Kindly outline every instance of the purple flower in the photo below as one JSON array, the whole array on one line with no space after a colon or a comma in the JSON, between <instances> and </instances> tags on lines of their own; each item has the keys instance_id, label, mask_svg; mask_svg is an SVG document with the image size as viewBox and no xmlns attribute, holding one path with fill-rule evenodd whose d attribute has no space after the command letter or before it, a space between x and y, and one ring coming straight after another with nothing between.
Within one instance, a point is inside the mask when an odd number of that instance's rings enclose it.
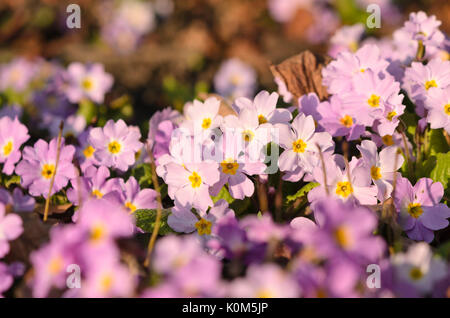
<instances>
[{"instance_id":1,"label":"purple flower","mask_svg":"<svg viewBox=\"0 0 450 318\"><path fill-rule=\"evenodd\" d=\"M425 241L429 243L433 241L434 237L433 231L446 228L450 222L446 219L450 217L450 209L444 204L439 203L442 198L444 191L442 184L438 182L433 183L433 180L428 178L422 178L418 180L414 187L411 184L407 178L398 178L395 192L395 204L398 214L398 222L406 232L409 238L418 241Z\"/></svg>"},{"instance_id":2,"label":"purple flower","mask_svg":"<svg viewBox=\"0 0 450 318\"><path fill-rule=\"evenodd\" d=\"M156 200L157 192L152 189L140 189L139 185L135 178L131 176L126 183L121 178L119 183L122 189L120 197L120 201L127 210L131 213L137 210L142 209L155 209L157 206Z\"/></svg>"},{"instance_id":3,"label":"purple flower","mask_svg":"<svg viewBox=\"0 0 450 318\"><path fill-rule=\"evenodd\" d=\"M20 159L21 156L20 147L29 139L28 130L24 125L20 123L16 116L13 121L10 117L0 117L0 163L3 163L3 167L2 172L10 176L14 172L15 165Z\"/></svg>"},{"instance_id":4,"label":"purple flower","mask_svg":"<svg viewBox=\"0 0 450 318\"><path fill-rule=\"evenodd\" d=\"M66 186L69 180L75 177L75 169L72 163L73 156L75 152L75 148L72 145L64 146L64 139L61 140L61 145L59 161L56 166L57 148L57 138L53 138L49 144L41 139L37 141L33 147L28 146L24 148L23 154L23 158L16 167L15 171L21 178L21 185L28 188L31 195L36 196L42 195L47 198L51 180L54 175L54 183L50 195L52 195Z\"/></svg>"},{"instance_id":5,"label":"purple flower","mask_svg":"<svg viewBox=\"0 0 450 318\"><path fill-rule=\"evenodd\" d=\"M177 232L186 233L191 233L195 231L201 237L209 237L216 233L216 225L225 218L234 218L234 211L228 208L228 203L222 199L215 203L215 204L208 212L204 211L197 211L196 215L192 211L190 206L185 206L175 205L172 209L171 213L168 218L168 225Z\"/></svg>"},{"instance_id":6,"label":"purple flower","mask_svg":"<svg viewBox=\"0 0 450 318\"><path fill-rule=\"evenodd\" d=\"M253 68L236 58L232 58L223 62L220 68L214 77L214 86L217 92L221 95L228 98L234 98L243 96L246 97L250 97L254 92L256 84L256 74Z\"/></svg>"},{"instance_id":7,"label":"purple flower","mask_svg":"<svg viewBox=\"0 0 450 318\"><path fill-rule=\"evenodd\" d=\"M336 32L331 38L330 41L331 46L328 52L329 55L334 58L338 57L339 53L344 52L355 52L358 48L365 29L363 24L359 23L349 26L343 26L339 29Z\"/></svg>"},{"instance_id":8,"label":"purple flower","mask_svg":"<svg viewBox=\"0 0 450 318\"><path fill-rule=\"evenodd\" d=\"M378 199L382 202L390 197L393 188L392 183L396 172L403 164L404 160L403 156L398 153L399 149L395 146L384 148L378 155L377 146L373 141L365 140L357 147L361 153L364 163L364 168L369 172L370 170L370 175L373 181L377 186L378 190Z\"/></svg>"},{"instance_id":9,"label":"purple flower","mask_svg":"<svg viewBox=\"0 0 450 318\"><path fill-rule=\"evenodd\" d=\"M7 291L12 285L14 281L13 275L11 273L7 264L0 262L0 298L4 297L2 296L3 292Z\"/></svg>"},{"instance_id":10,"label":"purple flower","mask_svg":"<svg viewBox=\"0 0 450 318\"><path fill-rule=\"evenodd\" d=\"M10 213L6 214L5 206L0 202L0 258L2 258L9 253L10 247L8 242L17 239L21 235L23 231L22 220L18 215Z\"/></svg>"},{"instance_id":11,"label":"purple flower","mask_svg":"<svg viewBox=\"0 0 450 318\"><path fill-rule=\"evenodd\" d=\"M155 159L157 159L163 155L169 153L169 146L172 135L173 130L177 127L182 118L179 112L170 108L165 108L164 110L158 111L154 114L152 116L149 122L149 128L148 139L149 143L154 155Z\"/></svg>"},{"instance_id":12,"label":"purple flower","mask_svg":"<svg viewBox=\"0 0 450 318\"><path fill-rule=\"evenodd\" d=\"M353 110L345 106L337 95L333 95L330 99L330 103L326 101L318 105L317 110L320 115L319 124L329 133L333 136L345 136L348 141L359 139L365 130L364 126L357 123Z\"/></svg>"},{"instance_id":13,"label":"purple flower","mask_svg":"<svg viewBox=\"0 0 450 318\"><path fill-rule=\"evenodd\" d=\"M23 58L16 58L7 64L1 65L0 70L0 90L12 89L18 92L22 92L26 89L33 78L36 74L36 64L27 60Z\"/></svg>"},{"instance_id":14,"label":"purple flower","mask_svg":"<svg viewBox=\"0 0 450 318\"><path fill-rule=\"evenodd\" d=\"M139 140L141 136L139 130L128 127L123 120L119 119L116 123L112 120L109 120L103 128L97 127L91 130L88 138L88 142L94 149L94 155L101 165L116 168L123 171L127 170L129 166L134 164L135 160L135 154L141 149L143 145Z\"/></svg>"},{"instance_id":15,"label":"purple flower","mask_svg":"<svg viewBox=\"0 0 450 318\"><path fill-rule=\"evenodd\" d=\"M15 188L12 193L12 195L5 189L0 189L0 202L5 205L12 205L14 212L33 212L35 205L35 200L32 196L24 195L20 188Z\"/></svg>"},{"instance_id":16,"label":"purple flower","mask_svg":"<svg viewBox=\"0 0 450 318\"><path fill-rule=\"evenodd\" d=\"M450 135L450 86L445 87L444 89L434 88L430 88L429 93L425 101L425 106L428 111L427 118L427 122L429 122L432 129L436 129L443 128Z\"/></svg>"},{"instance_id":17,"label":"purple flower","mask_svg":"<svg viewBox=\"0 0 450 318\"><path fill-rule=\"evenodd\" d=\"M261 298L292 298L299 297L300 293L300 290L298 286L289 274L276 265L272 264L265 264L263 265L253 265L248 268L245 278L237 278L228 286L228 293L230 297Z\"/></svg>"},{"instance_id":18,"label":"purple flower","mask_svg":"<svg viewBox=\"0 0 450 318\"><path fill-rule=\"evenodd\" d=\"M327 186L324 185L325 178L323 170L321 165L317 166L314 170L312 175L315 181L321 184L308 192L308 198L309 202L313 203L319 200L328 198L336 198L345 201L353 201L363 205L373 205L377 203L376 195L378 191L376 187L371 185L371 179L366 168L363 165L363 160L359 160L354 157L349 164L350 173L347 173L343 159L339 156L330 157L329 155L324 155L326 178ZM347 176L350 175L350 180ZM325 187L329 189L327 191Z\"/></svg>"},{"instance_id":19,"label":"purple flower","mask_svg":"<svg viewBox=\"0 0 450 318\"><path fill-rule=\"evenodd\" d=\"M108 179L110 175L110 171L104 166L100 166L98 169L93 166L89 166L85 171L83 176L71 179L71 188L67 190L67 198L75 205L80 205L79 198L83 202L91 197L97 198L101 198L115 191L118 195L121 191L120 183L118 178Z\"/></svg>"},{"instance_id":20,"label":"purple flower","mask_svg":"<svg viewBox=\"0 0 450 318\"><path fill-rule=\"evenodd\" d=\"M418 13L412 12L409 16L409 20L405 22L404 26L404 30L409 33L410 37L414 40L423 42L425 46L436 47L440 47L445 38L444 34L439 30L439 26L441 25L441 21L437 20L434 15L429 17L422 11L416 12Z\"/></svg>"},{"instance_id":21,"label":"purple flower","mask_svg":"<svg viewBox=\"0 0 450 318\"><path fill-rule=\"evenodd\" d=\"M104 71L103 65L98 63L86 65L78 62L74 62L69 65L67 70L69 77L69 82L66 91L67 96L70 102L74 103L78 103L84 98L91 100L97 103L103 103L105 94L113 86L113 77Z\"/></svg>"},{"instance_id":22,"label":"purple flower","mask_svg":"<svg viewBox=\"0 0 450 318\"><path fill-rule=\"evenodd\" d=\"M114 238L130 236L133 232L134 227L133 222L133 217L121 206L102 198L103 199L92 199L84 202L79 211L79 218L78 223L81 228L88 232L89 243L93 246L98 247L108 243Z\"/></svg>"},{"instance_id":23,"label":"purple flower","mask_svg":"<svg viewBox=\"0 0 450 318\"><path fill-rule=\"evenodd\" d=\"M322 257L336 259L343 258L359 264L367 264L378 260L381 256L384 250L384 241L379 237L374 237L372 233L377 226L378 221L375 215L369 210L365 208L355 206L349 202L344 203L338 200L324 200L319 202L315 205L314 212L315 218L319 221L320 225L316 232L312 233L313 247Z\"/></svg>"},{"instance_id":24,"label":"purple flower","mask_svg":"<svg viewBox=\"0 0 450 318\"><path fill-rule=\"evenodd\" d=\"M311 173L316 165L317 166L319 162L319 147L322 152L332 150L334 146L331 135L326 132L315 133L315 124L312 116L306 116L301 114L294 119L291 125L276 125L279 129L279 134L280 146L285 149L279 158L279 166L281 171L293 171L299 167L305 172Z\"/></svg>"},{"instance_id":25,"label":"purple flower","mask_svg":"<svg viewBox=\"0 0 450 318\"><path fill-rule=\"evenodd\" d=\"M256 96L253 101L245 97L240 97L235 100L235 106L238 108L239 112L243 110L248 108L256 110L258 117L259 124L269 123L272 124L282 123L287 124L292 118L291 113L286 109L276 108L279 95L276 93L269 94L267 91L260 91Z\"/></svg>"}]
</instances>

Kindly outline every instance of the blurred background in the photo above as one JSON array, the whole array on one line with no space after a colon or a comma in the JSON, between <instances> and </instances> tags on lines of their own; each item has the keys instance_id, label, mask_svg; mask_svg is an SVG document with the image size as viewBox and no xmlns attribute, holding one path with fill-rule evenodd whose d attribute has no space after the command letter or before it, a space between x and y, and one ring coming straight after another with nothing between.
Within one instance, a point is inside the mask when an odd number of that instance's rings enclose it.
<instances>
[{"instance_id":1,"label":"blurred background","mask_svg":"<svg viewBox=\"0 0 450 318\"><path fill-rule=\"evenodd\" d=\"M224 78L236 85L243 82L248 84L241 95L252 95L258 89L277 90L269 68L270 63L277 63L305 49L310 49L318 53L337 53L330 45L346 45L355 50L355 42L346 39L370 35L381 36L387 35L403 24L409 12L423 10L430 14L435 14L443 23L440 29L448 34L450 30L450 1L446 0L189 0L114 0L100 1L84 0L80 1L42 0L0 0L0 63L7 63L18 57L24 57L32 61L42 58L48 61L58 61L63 67L74 61L103 63L106 71L114 76L114 85L105 102L108 107L116 105L120 110L117 116L127 118L130 122L141 123L149 118L155 111L168 106L181 110L185 102L194 99L200 92L218 92L222 95L229 93ZM334 35L340 27L366 21L368 14L365 9L371 2L381 6L382 27L378 29L364 30L364 25ZM66 25L66 8L71 2L81 6L81 29L68 29Z\"/></svg>"}]
</instances>

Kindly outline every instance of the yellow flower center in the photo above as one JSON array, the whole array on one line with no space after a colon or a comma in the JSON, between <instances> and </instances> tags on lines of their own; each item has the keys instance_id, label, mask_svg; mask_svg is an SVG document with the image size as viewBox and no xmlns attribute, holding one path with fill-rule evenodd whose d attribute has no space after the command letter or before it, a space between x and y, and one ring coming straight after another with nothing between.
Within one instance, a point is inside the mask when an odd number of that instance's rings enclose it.
<instances>
[{"instance_id":1,"label":"yellow flower center","mask_svg":"<svg viewBox=\"0 0 450 318\"><path fill-rule=\"evenodd\" d=\"M5 157L9 156L13 149L13 142L11 141L7 142L3 147L3 154Z\"/></svg>"},{"instance_id":2,"label":"yellow flower center","mask_svg":"<svg viewBox=\"0 0 450 318\"><path fill-rule=\"evenodd\" d=\"M55 275L59 273L62 270L63 266L63 261L61 257L59 256L57 256L52 258L48 265L48 270L50 274Z\"/></svg>"},{"instance_id":3,"label":"yellow flower center","mask_svg":"<svg viewBox=\"0 0 450 318\"><path fill-rule=\"evenodd\" d=\"M196 188L200 187L200 186L202 182L202 178L195 171L189 176L189 180L191 183L192 188Z\"/></svg>"},{"instance_id":4,"label":"yellow flower center","mask_svg":"<svg viewBox=\"0 0 450 318\"><path fill-rule=\"evenodd\" d=\"M372 166L371 169L371 176L373 180L377 180L381 178L382 178L382 176L380 172L380 168L375 166Z\"/></svg>"},{"instance_id":5,"label":"yellow flower center","mask_svg":"<svg viewBox=\"0 0 450 318\"><path fill-rule=\"evenodd\" d=\"M299 139L293 142L293 151L297 153L302 153L306 150L307 144L301 139Z\"/></svg>"},{"instance_id":6,"label":"yellow flower center","mask_svg":"<svg viewBox=\"0 0 450 318\"><path fill-rule=\"evenodd\" d=\"M113 276L109 274L105 274L101 279L100 282L101 288L103 292L106 292L110 290L113 284L114 280Z\"/></svg>"},{"instance_id":7,"label":"yellow flower center","mask_svg":"<svg viewBox=\"0 0 450 318\"><path fill-rule=\"evenodd\" d=\"M364 73L365 71L364 67L363 69L362 67L360 70L361 73Z\"/></svg>"},{"instance_id":8,"label":"yellow flower center","mask_svg":"<svg viewBox=\"0 0 450 318\"><path fill-rule=\"evenodd\" d=\"M196 221L195 226L197 230L199 235L209 235L211 234L211 230L212 222L209 221L203 218L202 218L197 222Z\"/></svg>"},{"instance_id":9,"label":"yellow flower center","mask_svg":"<svg viewBox=\"0 0 450 318\"><path fill-rule=\"evenodd\" d=\"M350 246L351 242L351 241L348 229L344 226L339 226L333 233L333 235L336 242L341 248L347 248Z\"/></svg>"},{"instance_id":10,"label":"yellow flower center","mask_svg":"<svg viewBox=\"0 0 450 318\"><path fill-rule=\"evenodd\" d=\"M272 292L270 290L266 289L262 289L258 291L256 296L258 297L256 298L274 298L274 296Z\"/></svg>"},{"instance_id":11,"label":"yellow flower center","mask_svg":"<svg viewBox=\"0 0 450 318\"><path fill-rule=\"evenodd\" d=\"M353 194L353 190L351 185L350 182L346 181L342 182L338 182L336 188L336 194L345 198L347 198L352 192Z\"/></svg>"},{"instance_id":12,"label":"yellow flower center","mask_svg":"<svg viewBox=\"0 0 450 318\"><path fill-rule=\"evenodd\" d=\"M429 80L425 82L425 89L428 90L432 87L438 87L438 86L435 80L433 79L431 80Z\"/></svg>"},{"instance_id":13,"label":"yellow flower center","mask_svg":"<svg viewBox=\"0 0 450 318\"><path fill-rule=\"evenodd\" d=\"M386 135L382 137L382 140L385 145L388 146L394 145L394 141L392 135Z\"/></svg>"},{"instance_id":14,"label":"yellow flower center","mask_svg":"<svg viewBox=\"0 0 450 318\"><path fill-rule=\"evenodd\" d=\"M100 224L96 224L91 230L90 237L91 240L95 242L101 240L105 235L105 229L104 225Z\"/></svg>"},{"instance_id":15,"label":"yellow flower center","mask_svg":"<svg viewBox=\"0 0 450 318\"><path fill-rule=\"evenodd\" d=\"M202 127L203 129L207 129L211 126L211 122L212 122L210 118L205 118L204 120L203 118Z\"/></svg>"},{"instance_id":16,"label":"yellow flower center","mask_svg":"<svg viewBox=\"0 0 450 318\"><path fill-rule=\"evenodd\" d=\"M423 210L420 203L409 203L408 208L408 212L412 217L416 218L416 219L420 217L420 216L423 212Z\"/></svg>"},{"instance_id":17,"label":"yellow flower center","mask_svg":"<svg viewBox=\"0 0 450 318\"><path fill-rule=\"evenodd\" d=\"M346 115L340 119L341 124L346 127L349 128L353 125L353 121L352 117L348 116L350 115Z\"/></svg>"},{"instance_id":18,"label":"yellow flower center","mask_svg":"<svg viewBox=\"0 0 450 318\"><path fill-rule=\"evenodd\" d=\"M263 124L268 122L265 116L261 115L260 116L259 114L258 119L259 124Z\"/></svg>"},{"instance_id":19,"label":"yellow flower center","mask_svg":"<svg viewBox=\"0 0 450 318\"><path fill-rule=\"evenodd\" d=\"M55 171L55 165L51 164L44 164L41 171L41 175L46 179L51 179Z\"/></svg>"},{"instance_id":20,"label":"yellow flower center","mask_svg":"<svg viewBox=\"0 0 450 318\"><path fill-rule=\"evenodd\" d=\"M98 189L94 189L91 193L92 195L98 198L102 198L103 196L103 195Z\"/></svg>"},{"instance_id":21,"label":"yellow flower center","mask_svg":"<svg viewBox=\"0 0 450 318\"><path fill-rule=\"evenodd\" d=\"M398 114L394 111L392 111L388 113L387 118L390 122L391 121L393 120L393 116L394 117Z\"/></svg>"},{"instance_id":22,"label":"yellow flower center","mask_svg":"<svg viewBox=\"0 0 450 318\"><path fill-rule=\"evenodd\" d=\"M250 130L245 130L244 132L243 130L242 136L245 142L250 142L252 141L254 137L254 133Z\"/></svg>"},{"instance_id":23,"label":"yellow flower center","mask_svg":"<svg viewBox=\"0 0 450 318\"><path fill-rule=\"evenodd\" d=\"M108 145L108 151L113 154L116 154L120 152L121 148L121 144L116 141L111 141Z\"/></svg>"},{"instance_id":24,"label":"yellow flower center","mask_svg":"<svg viewBox=\"0 0 450 318\"><path fill-rule=\"evenodd\" d=\"M444 107L444 112L448 115L450 116L450 102L448 105L447 103Z\"/></svg>"},{"instance_id":25,"label":"yellow flower center","mask_svg":"<svg viewBox=\"0 0 450 318\"><path fill-rule=\"evenodd\" d=\"M87 78L85 78L82 82L82 86L84 89L88 91L92 89L93 85L93 83L91 79Z\"/></svg>"},{"instance_id":26,"label":"yellow flower center","mask_svg":"<svg viewBox=\"0 0 450 318\"><path fill-rule=\"evenodd\" d=\"M379 107L380 100L380 96L373 94L372 94L368 100L367 102L369 106L375 108L375 107Z\"/></svg>"},{"instance_id":27,"label":"yellow flower center","mask_svg":"<svg viewBox=\"0 0 450 318\"><path fill-rule=\"evenodd\" d=\"M91 146L90 145L86 147L83 151L83 153L86 158L91 158L95 151L95 149Z\"/></svg>"},{"instance_id":28,"label":"yellow flower center","mask_svg":"<svg viewBox=\"0 0 450 318\"><path fill-rule=\"evenodd\" d=\"M410 270L410 274L409 272L411 279L412 279L416 281L421 279L424 275L424 274L419 267L414 267Z\"/></svg>"},{"instance_id":29,"label":"yellow flower center","mask_svg":"<svg viewBox=\"0 0 450 318\"><path fill-rule=\"evenodd\" d=\"M232 76L231 76L230 80L231 84L235 86L239 86L239 85L241 82L241 76L240 76L236 74Z\"/></svg>"},{"instance_id":30,"label":"yellow flower center","mask_svg":"<svg viewBox=\"0 0 450 318\"><path fill-rule=\"evenodd\" d=\"M239 166L239 165L235 160L231 159L226 159L221 163L222 171L227 174L235 175Z\"/></svg>"},{"instance_id":31,"label":"yellow flower center","mask_svg":"<svg viewBox=\"0 0 450 318\"><path fill-rule=\"evenodd\" d=\"M136 206L129 201L128 201L125 203L125 207L131 211L129 212L134 212L137 208Z\"/></svg>"}]
</instances>

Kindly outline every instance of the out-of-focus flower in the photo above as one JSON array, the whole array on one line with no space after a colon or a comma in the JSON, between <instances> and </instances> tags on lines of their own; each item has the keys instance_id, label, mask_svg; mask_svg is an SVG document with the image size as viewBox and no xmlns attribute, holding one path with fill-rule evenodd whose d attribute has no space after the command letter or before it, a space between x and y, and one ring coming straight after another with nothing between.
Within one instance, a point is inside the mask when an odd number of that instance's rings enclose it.
<instances>
[{"instance_id":1,"label":"out-of-focus flower","mask_svg":"<svg viewBox=\"0 0 450 318\"><path fill-rule=\"evenodd\" d=\"M15 188L12 193L12 195L5 189L0 189L0 202L5 205L11 205L15 212L33 212L35 205L35 199L32 197L24 194L20 188Z\"/></svg>"},{"instance_id":2,"label":"out-of-focus flower","mask_svg":"<svg viewBox=\"0 0 450 318\"><path fill-rule=\"evenodd\" d=\"M404 282L411 286L419 292L423 294L429 293L432 291L434 284L445 277L448 272L447 267L444 261L436 257L434 257L429 245L423 242L421 243L417 243L411 246L406 253L399 253L395 254L391 257L391 261L394 268L395 279L400 282Z\"/></svg>"},{"instance_id":3,"label":"out-of-focus flower","mask_svg":"<svg viewBox=\"0 0 450 318\"><path fill-rule=\"evenodd\" d=\"M422 41L425 46L435 47L439 47L441 45L445 38L444 34L439 30L439 26L441 25L441 21L437 20L435 15L428 17L426 13L422 11L409 13L409 20L405 22L404 26L404 30L409 33L412 39L418 41Z\"/></svg>"},{"instance_id":4,"label":"out-of-focus flower","mask_svg":"<svg viewBox=\"0 0 450 318\"><path fill-rule=\"evenodd\" d=\"M328 53L331 57L336 58L339 53L348 51L353 52L357 51L361 39L364 33L365 28L363 24L359 23L351 26L344 26L337 30L335 34L331 37L330 42L331 46Z\"/></svg>"},{"instance_id":5,"label":"out-of-focus flower","mask_svg":"<svg viewBox=\"0 0 450 318\"><path fill-rule=\"evenodd\" d=\"M406 232L409 238L419 241L425 241L429 243L433 241L434 237L433 231L445 228L449 225L448 219L450 216L450 209L444 204L439 203L441 200L445 190L440 182L433 182L433 180L428 178L422 178L418 180L414 187L411 184L407 178L402 178L397 179L397 184L395 190L395 204L398 214L398 222Z\"/></svg>"},{"instance_id":6,"label":"out-of-focus flower","mask_svg":"<svg viewBox=\"0 0 450 318\"><path fill-rule=\"evenodd\" d=\"M222 63L220 68L214 77L214 87L219 94L227 98L250 97L253 95L256 85L256 73L253 68L236 58L232 58Z\"/></svg>"},{"instance_id":7,"label":"out-of-focus flower","mask_svg":"<svg viewBox=\"0 0 450 318\"><path fill-rule=\"evenodd\" d=\"M18 92L21 92L25 90L36 74L36 64L23 58L17 58L6 64L0 65L0 90L12 89Z\"/></svg>"},{"instance_id":8,"label":"out-of-focus flower","mask_svg":"<svg viewBox=\"0 0 450 318\"><path fill-rule=\"evenodd\" d=\"M247 270L246 277L235 279L228 288L228 292L231 297L264 298L292 298L299 297L300 293L299 287L288 273L281 270L277 265L271 264L265 264L263 265L252 265Z\"/></svg>"},{"instance_id":9,"label":"out-of-focus flower","mask_svg":"<svg viewBox=\"0 0 450 318\"><path fill-rule=\"evenodd\" d=\"M156 200L157 192L152 189L140 189L139 185L135 178L131 176L126 183L121 178L119 183L122 189L120 197L120 201L127 210L131 213L139 209L155 209L157 206Z\"/></svg>"},{"instance_id":10,"label":"out-of-focus flower","mask_svg":"<svg viewBox=\"0 0 450 318\"><path fill-rule=\"evenodd\" d=\"M17 238L21 235L23 231L22 220L18 215L10 213L11 214L6 214L6 212L4 204L0 203L0 258L2 258L10 251L9 241L15 240Z\"/></svg>"},{"instance_id":11,"label":"out-of-focus flower","mask_svg":"<svg viewBox=\"0 0 450 318\"><path fill-rule=\"evenodd\" d=\"M113 78L110 74L105 72L103 65L98 63L86 65L78 62L74 62L69 65L67 70L69 78L69 82L65 89L68 99L73 103L78 103L84 98L92 101L96 103L103 103L105 94L110 90L113 84Z\"/></svg>"}]
</instances>

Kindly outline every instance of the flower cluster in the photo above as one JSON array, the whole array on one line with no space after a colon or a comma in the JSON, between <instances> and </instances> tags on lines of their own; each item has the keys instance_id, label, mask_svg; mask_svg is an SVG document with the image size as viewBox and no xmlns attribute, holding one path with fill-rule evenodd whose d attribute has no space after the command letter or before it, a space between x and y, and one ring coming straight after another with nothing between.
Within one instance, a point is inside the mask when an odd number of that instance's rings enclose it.
<instances>
[{"instance_id":1,"label":"flower cluster","mask_svg":"<svg viewBox=\"0 0 450 318\"><path fill-rule=\"evenodd\" d=\"M338 32L331 42L335 58L322 69L322 78L329 97L321 100L315 91L299 96L280 78L275 78L280 93L262 90L254 96L257 80L254 71L237 59L227 60L214 78L216 94L186 102L181 112L168 107L153 114L146 125L131 125L116 116L105 117L100 110L108 107L107 94L115 81L101 64L70 63L67 68L41 60L31 61L16 59L0 68L2 107L0 111L0 260L0 273L0 294L9 291L15 278L24 280L34 297L393 297L441 296L449 294L449 266L434 247L447 246L450 212L448 199L450 111L450 62L441 59L446 37L439 29L440 22L420 12L411 14L404 26L396 31L392 39L360 39L360 26L354 26ZM27 255L27 265L15 263L14 240L20 240L30 216L49 232L36 238L40 245ZM146 3L120 9L119 19L141 35L151 29L152 20L145 13ZM367 272L373 265L382 272L374 287L367 281ZM286 7L277 7L274 14L281 20L288 20ZM271 1L272 6L298 5L302 2ZM136 9L142 21L126 20ZM289 107L281 107L280 94ZM342 44L348 33L352 41ZM67 280L67 272L73 272L72 280ZM95 115L85 114L94 108Z\"/></svg>"}]
</instances>

